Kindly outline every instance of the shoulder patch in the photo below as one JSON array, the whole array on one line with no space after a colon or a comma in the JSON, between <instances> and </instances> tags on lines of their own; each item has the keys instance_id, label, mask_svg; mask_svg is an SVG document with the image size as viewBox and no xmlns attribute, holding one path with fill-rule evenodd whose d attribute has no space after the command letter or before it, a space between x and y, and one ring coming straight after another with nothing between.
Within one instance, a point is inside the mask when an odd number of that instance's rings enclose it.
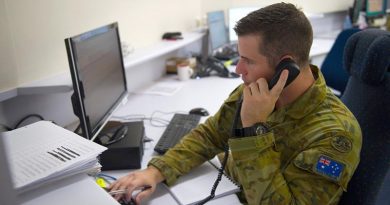
<instances>
[{"instance_id":1,"label":"shoulder patch","mask_svg":"<svg viewBox=\"0 0 390 205\"><path fill-rule=\"evenodd\" d=\"M336 149L338 151L344 153L350 152L352 149L352 144L351 140L344 136L333 136L331 142L332 147Z\"/></svg>"},{"instance_id":2,"label":"shoulder patch","mask_svg":"<svg viewBox=\"0 0 390 205\"><path fill-rule=\"evenodd\" d=\"M320 155L315 166L314 171L319 174L323 176L327 177L333 180L338 181L343 171L345 166L344 164L333 159L324 155Z\"/></svg>"}]
</instances>

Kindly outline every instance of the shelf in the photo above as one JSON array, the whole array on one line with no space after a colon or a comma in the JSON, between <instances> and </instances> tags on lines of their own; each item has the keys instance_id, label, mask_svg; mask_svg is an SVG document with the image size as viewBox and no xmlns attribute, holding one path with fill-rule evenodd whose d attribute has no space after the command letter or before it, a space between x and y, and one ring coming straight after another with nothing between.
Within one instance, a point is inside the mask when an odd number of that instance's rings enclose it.
<instances>
[{"instance_id":1,"label":"shelf","mask_svg":"<svg viewBox=\"0 0 390 205\"><path fill-rule=\"evenodd\" d=\"M70 74L68 71L29 83L27 83L18 87L3 91L0 91L0 102L20 95L43 94L62 93L72 91L73 88ZM196 41L202 38L204 34L202 33L192 33L183 33L183 39L174 41L167 41L163 40L156 44L146 48L138 49L124 58L124 65L126 70L151 59L156 58L172 51L179 49Z\"/></svg>"},{"instance_id":2,"label":"shelf","mask_svg":"<svg viewBox=\"0 0 390 205\"><path fill-rule=\"evenodd\" d=\"M183 39L174 41L164 40L150 47L139 50L137 50L133 53L129 55L124 59L125 67L127 69L134 66L146 61L160 56L188 45L202 38L204 34L202 33L187 33L183 34Z\"/></svg>"}]
</instances>

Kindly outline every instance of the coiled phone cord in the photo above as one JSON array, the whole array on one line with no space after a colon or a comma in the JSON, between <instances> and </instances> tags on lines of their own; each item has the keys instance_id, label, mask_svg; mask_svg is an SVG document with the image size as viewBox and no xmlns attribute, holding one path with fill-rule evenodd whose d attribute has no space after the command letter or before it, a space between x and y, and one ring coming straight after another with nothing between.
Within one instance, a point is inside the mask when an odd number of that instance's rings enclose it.
<instances>
[{"instance_id":1,"label":"coiled phone cord","mask_svg":"<svg viewBox=\"0 0 390 205\"><path fill-rule=\"evenodd\" d=\"M228 145L224 145L224 157L221 166L218 171L219 171L218 174L216 181L214 183L209 196L205 198L196 204L197 205L202 205L206 203L215 197L215 192L220 181L221 181L223 172L225 168L227 161L229 153L229 149ZM242 95L237 103L237 108L233 122L231 133L233 137L235 133L236 132L234 132L237 127L237 124L241 110L242 103L243 99Z\"/></svg>"}]
</instances>

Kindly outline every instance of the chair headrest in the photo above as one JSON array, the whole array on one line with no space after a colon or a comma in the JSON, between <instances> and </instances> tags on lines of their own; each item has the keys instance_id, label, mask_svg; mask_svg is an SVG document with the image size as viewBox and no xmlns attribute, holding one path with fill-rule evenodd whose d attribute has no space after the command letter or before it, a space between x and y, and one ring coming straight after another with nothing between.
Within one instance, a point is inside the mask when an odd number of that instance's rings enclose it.
<instances>
[{"instance_id":1,"label":"chair headrest","mask_svg":"<svg viewBox=\"0 0 390 205\"><path fill-rule=\"evenodd\" d=\"M384 78L386 73L390 71L390 32L378 29L368 29L356 33L350 37L346 44L344 52L344 67L349 74L359 79L368 84L375 85L380 84Z\"/></svg>"}]
</instances>

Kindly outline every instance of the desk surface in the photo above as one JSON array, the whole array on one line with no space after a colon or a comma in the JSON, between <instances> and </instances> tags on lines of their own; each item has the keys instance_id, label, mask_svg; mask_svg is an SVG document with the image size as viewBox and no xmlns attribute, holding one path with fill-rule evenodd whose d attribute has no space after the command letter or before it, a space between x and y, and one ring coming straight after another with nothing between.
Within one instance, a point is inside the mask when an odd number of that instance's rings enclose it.
<instances>
[{"instance_id":1,"label":"desk surface","mask_svg":"<svg viewBox=\"0 0 390 205\"><path fill-rule=\"evenodd\" d=\"M240 78L230 79L215 77L208 77L196 80L192 79L184 82L178 81L176 76L168 76L160 81L168 83L170 82L174 84L179 83L182 88L172 96L165 96L142 94L130 94L128 98L128 102L122 106L114 113L114 117L137 117L140 115L144 115L149 118L155 111L167 112L171 114L155 113L154 117L170 120L174 112L187 112L191 109L197 107L202 107L208 110L211 115L218 111L219 107L228 96L233 89L243 82ZM166 127L157 127L152 125L149 121L145 121L146 136L154 140L145 144L144 150L144 154L142 162L142 168L146 168L148 161L156 154L153 149ZM176 204L176 203L166 189L159 187L156 192L150 200L145 202L145 204L168 204ZM218 199L214 200L208 204L240 204L237 198L234 194ZM108 171L104 173L118 177L123 176L127 174L130 170ZM205 121L207 117L202 117L201 122ZM212 182L209 187L204 187L211 190Z\"/></svg>"}]
</instances>

